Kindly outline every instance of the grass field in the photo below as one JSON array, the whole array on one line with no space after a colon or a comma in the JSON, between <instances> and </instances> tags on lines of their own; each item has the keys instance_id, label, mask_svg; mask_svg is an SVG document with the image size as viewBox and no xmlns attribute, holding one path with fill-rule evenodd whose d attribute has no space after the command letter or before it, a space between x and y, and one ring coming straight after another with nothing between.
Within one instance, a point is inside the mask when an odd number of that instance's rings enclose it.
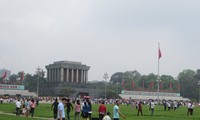
<instances>
[{"instance_id":1,"label":"grass field","mask_svg":"<svg viewBox=\"0 0 200 120\"><path fill-rule=\"evenodd\" d=\"M126 120L200 120L200 107L196 107L194 108L194 112L192 116L189 115L188 117L187 112L187 108L183 106L181 106L178 110L174 111L174 110L169 111L165 111L163 110L163 106L156 106L155 109L154 116L150 116L150 112L148 109L149 107L144 105L143 108L143 112L144 116L137 116L137 111L135 108L134 110L129 106L124 105L120 105L120 111L126 116ZM36 117L49 118L53 118L53 112L51 109L51 104L40 104L35 110L35 115ZM12 119L19 120L30 120L28 119L36 120L40 120L40 118L30 118L18 117L11 115L7 115L0 113L0 120L14 120ZM10 103L3 103L5 104L0 104L0 111L6 113L10 113L12 114L15 109L15 105ZM98 113L97 110L99 105L93 105L92 117L98 117ZM106 105L109 112L111 112L111 118L112 116L112 110L114 105ZM71 113L71 120L73 120L74 112L73 110ZM121 118L120 118L121 120L123 119Z\"/></svg>"}]
</instances>

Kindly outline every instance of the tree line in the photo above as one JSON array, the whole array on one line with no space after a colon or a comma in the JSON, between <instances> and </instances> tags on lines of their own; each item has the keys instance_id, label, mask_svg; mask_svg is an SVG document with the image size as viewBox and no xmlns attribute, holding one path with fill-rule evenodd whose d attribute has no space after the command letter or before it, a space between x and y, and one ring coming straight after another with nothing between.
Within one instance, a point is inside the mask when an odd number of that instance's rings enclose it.
<instances>
[{"instance_id":1,"label":"tree line","mask_svg":"<svg viewBox=\"0 0 200 120\"><path fill-rule=\"evenodd\" d=\"M200 87L198 83L200 80L200 69L199 69L195 71L190 69L186 69L179 73L177 77L175 78L170 75L161 75L159 79L156 74L152 73L151 73L147 75L141 75L137 70L131 71L121 72L117 72L112 75L110 79L110 83L113 84L117 85L120 90L124 89L125 90L145 91L157 91L159 85L159 90L162 92L171 92L180 93L182 97L191 98L189 99L198 100L199 98L199 87Z\"/></svg>"},{"instance_id":2,"label":"tree line","mask_svg":"<svg viewBox=\"0 0 200 120\"><path fill-rule=\"evenodd\" d=\"M118 94L123 90L147 91L157 91L158 87L158 77L155 73L151 73L147 75L142 75L136 70L133 71L119 72L114 73L110 78L109 82L106 82L107 90L108 97L117 97L117 93ZM161 75L159 79L159 90L162 92L169 92L180 93L182 97L186 97L187 98L198 101L199 97L199 91L200 86L198 83L200 80L200 69L199 69L195 71L190 69L186 69L179 73L177 77L175 79L173 76L169 75ZM6 84L13 84L24 85L26 89L32 92L36 92L37 90L37 83L41 84L45 84L47 82L46 80L45 73L42 69L38 68L37 68L35 72L35 74L24 73L24 79L22 80L20 79L22 72L18 72L17 74L12 74L9 78L9 80L0 81L2 83L6 81ZM98 93L103 97L104 96L105 82L101 82L103 81L97 82L92 81L88 83L95 85L94 86L100 91L102 92ZM63 92L67 93L68 88L66 88ZM75 92L76 91L72 88L69 89Z\"/></svg>"}]
</instances>

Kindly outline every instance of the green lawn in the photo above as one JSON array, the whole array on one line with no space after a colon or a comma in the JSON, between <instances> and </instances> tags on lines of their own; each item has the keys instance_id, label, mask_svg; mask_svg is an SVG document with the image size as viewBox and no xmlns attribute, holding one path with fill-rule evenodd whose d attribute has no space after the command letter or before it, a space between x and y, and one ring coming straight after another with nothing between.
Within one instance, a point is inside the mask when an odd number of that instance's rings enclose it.
<instances>
[{"instance_id":1,"label":"green lawn","mask_svg":"<svg viewBox=\"0 0 200 120\"><path fill-rule=\"evenodd\" d=\"M137 114L137 113L136 109L132 110L131 106L121 105L120 106L120 111L126 116L126 120L200 120L200 107L195 107L193 116L189 116L185 113L187 113L187 108L182 106L181 108L175 111L174 110L168 111L163 111L163 106L156 106L154 116L150 116L150 111L147 109L150 107L146 106L143 106L143 112L144 116L143 117L135 115ZM49 104L40 104L35 110L35 116L38 117L53 118L53 112L51 109L51 105ZM2 111L6 113L12 113L15 109L15 104L5 103L4 104L0 104L0 111ZM19 117L8 115L0 114L0 120L11 120L15 119L16 120L25 120L29 119L36 120L40 120L38 119ZM97 113L98 105L93 105L93 111L92 116L94 117L98 117L98 111ZM112 114L112 109L114 105L106 105L108 110ZM71 119L73 120L74 112L73 110L71 113ZM112 115L110 116L112 117ZM122 118L120 119L122 120Z\"/></svg>"}]
</instances>

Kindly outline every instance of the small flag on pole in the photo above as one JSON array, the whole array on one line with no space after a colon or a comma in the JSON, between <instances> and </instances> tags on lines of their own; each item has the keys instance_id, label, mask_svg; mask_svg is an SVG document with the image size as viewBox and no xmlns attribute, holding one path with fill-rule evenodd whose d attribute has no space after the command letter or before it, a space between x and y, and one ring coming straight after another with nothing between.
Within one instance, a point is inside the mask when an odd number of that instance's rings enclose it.
<instances>
[{"instance_id":1,"label":"small flag on pole","mask_svg":"<svg viewBox=\"0 0 200 120\"><path fill-rule=\"evenodd\" d=\"M7 75L7 71L6 70L2 77L2 81L3 80L5 79Z\"/></svg>"},{"instance_id":2,"label":"small flag on pole","mask_svg":"<svg viewBox=\"0 0 200 120\"><path fill-rule=\"evenodd\" d=\"M144 81L143 79L142 87L144 88Z\"/></svg>"},{"instance_id":3,"label":"small flag on pole","mask_svg":"<svg viewBox=\"0 0 200 120\"><path fill-rule=\"evenodd\" d=\"M159 82L159 88L162 89L163 89L163 85L162 82Z\"/></svg>"},{"instance_id":4,"label":"small flag on pole","mask_svg":"<svg viewBox=\"0 0 200 120\"><path fill-rule=\"evenodd\" d=\"M132 87L134 87L135 83L134 85L134 80L132 83Z\"/></svg>"},{"instance_id":5,"label":"small flag on pole","mask_svg":"<svg viewBox=\"0 0 200 120\"><path fill-rule=\"evenodd\" d=\"M178 92L180 91L180 86L179 82L177 86Z\"/></svg>"},{"instance_id":6,"label":"small flag on pole","mask_svg":"<svg viewBox=\"0 0 200 120\"><path fill-rule=\"evenodd\" d=\"M23 81L24 79L24 72L22 71L20 76L20 80Z\"/></svg>"},{"instance_id":7,"label":"small flag on pole","mask_svg":"<svg viewBox=\"0 0 200 120\"><path fill-rule=\"evenodd\" d=\"M121 85L124 86L124 81L123 79Z\"/></svg>"},{"instance_id":8,"label":"small flag on pole","mask_svg":"<svg viewBox=\"0 0 200 120\"><path fill-rule=\"evenodd\" d=\"M169 89L171 92L172 88L172 83L170 83L169 85Z\"/></svg>"},{"instance_id":9,"label":"small flag on pole","mask_svg":"<svg viewBox=\"0 0 200 120\"><path fill-rule=\"evenodd\" d=\"M153 88L154 86L154 82L153 80L150 84L150 87Z\"/></svg>"},{"instance_id":10,"label":"small flag on pole","mask_svg":"<svg viewBox=\"0 0 200 120\"><path fill-rule=\"evenodd\" d=\"M160 48L158 50L158 58L160 59L162 56Z\"/></svg>"}]
</instances>

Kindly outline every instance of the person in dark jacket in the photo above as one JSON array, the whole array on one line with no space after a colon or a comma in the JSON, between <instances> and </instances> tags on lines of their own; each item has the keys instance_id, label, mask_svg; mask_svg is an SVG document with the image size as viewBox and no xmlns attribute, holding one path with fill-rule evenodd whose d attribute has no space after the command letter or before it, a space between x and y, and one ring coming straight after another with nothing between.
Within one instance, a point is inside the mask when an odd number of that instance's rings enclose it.
<instances>
[{"instance_id":1,"label":"person in dark jacket","mask_svg":"<svg viewBox=\"0 0 200 120\"><path fill-rule=\"evenodd\" d=\"M67 119L70 120L70 111L73 110L73 107L71 103L70 104L70 99L67 99L66 108L67 108L66 113L67 111Z\"/></svg>"},{"instance_id":2,"label":"person in dark jacket","mask_svg":"<svg viewBox=\"0 0 200 120\"><path fill-rule=\"evenodd\" d=\"M58 118L57 117L57 115L58 111L57 113L58 109L58 105L59 103L57 99L58 98L56 98L52 105L51 110L53 107L53 111L54 119Z\"/></svg>"},{"instance_id":3,"label":"person in dark jacket","mask_svg":"<svg viewBox=\"0 0 200 120\"><path fill-rule=\"evenodd\" d=\"M90 101L90 99L86 99L86 101L88 105L88 116L89 120L93 120L91 119L92 109L92 105Z\"/></svg>"}]
</instances>

